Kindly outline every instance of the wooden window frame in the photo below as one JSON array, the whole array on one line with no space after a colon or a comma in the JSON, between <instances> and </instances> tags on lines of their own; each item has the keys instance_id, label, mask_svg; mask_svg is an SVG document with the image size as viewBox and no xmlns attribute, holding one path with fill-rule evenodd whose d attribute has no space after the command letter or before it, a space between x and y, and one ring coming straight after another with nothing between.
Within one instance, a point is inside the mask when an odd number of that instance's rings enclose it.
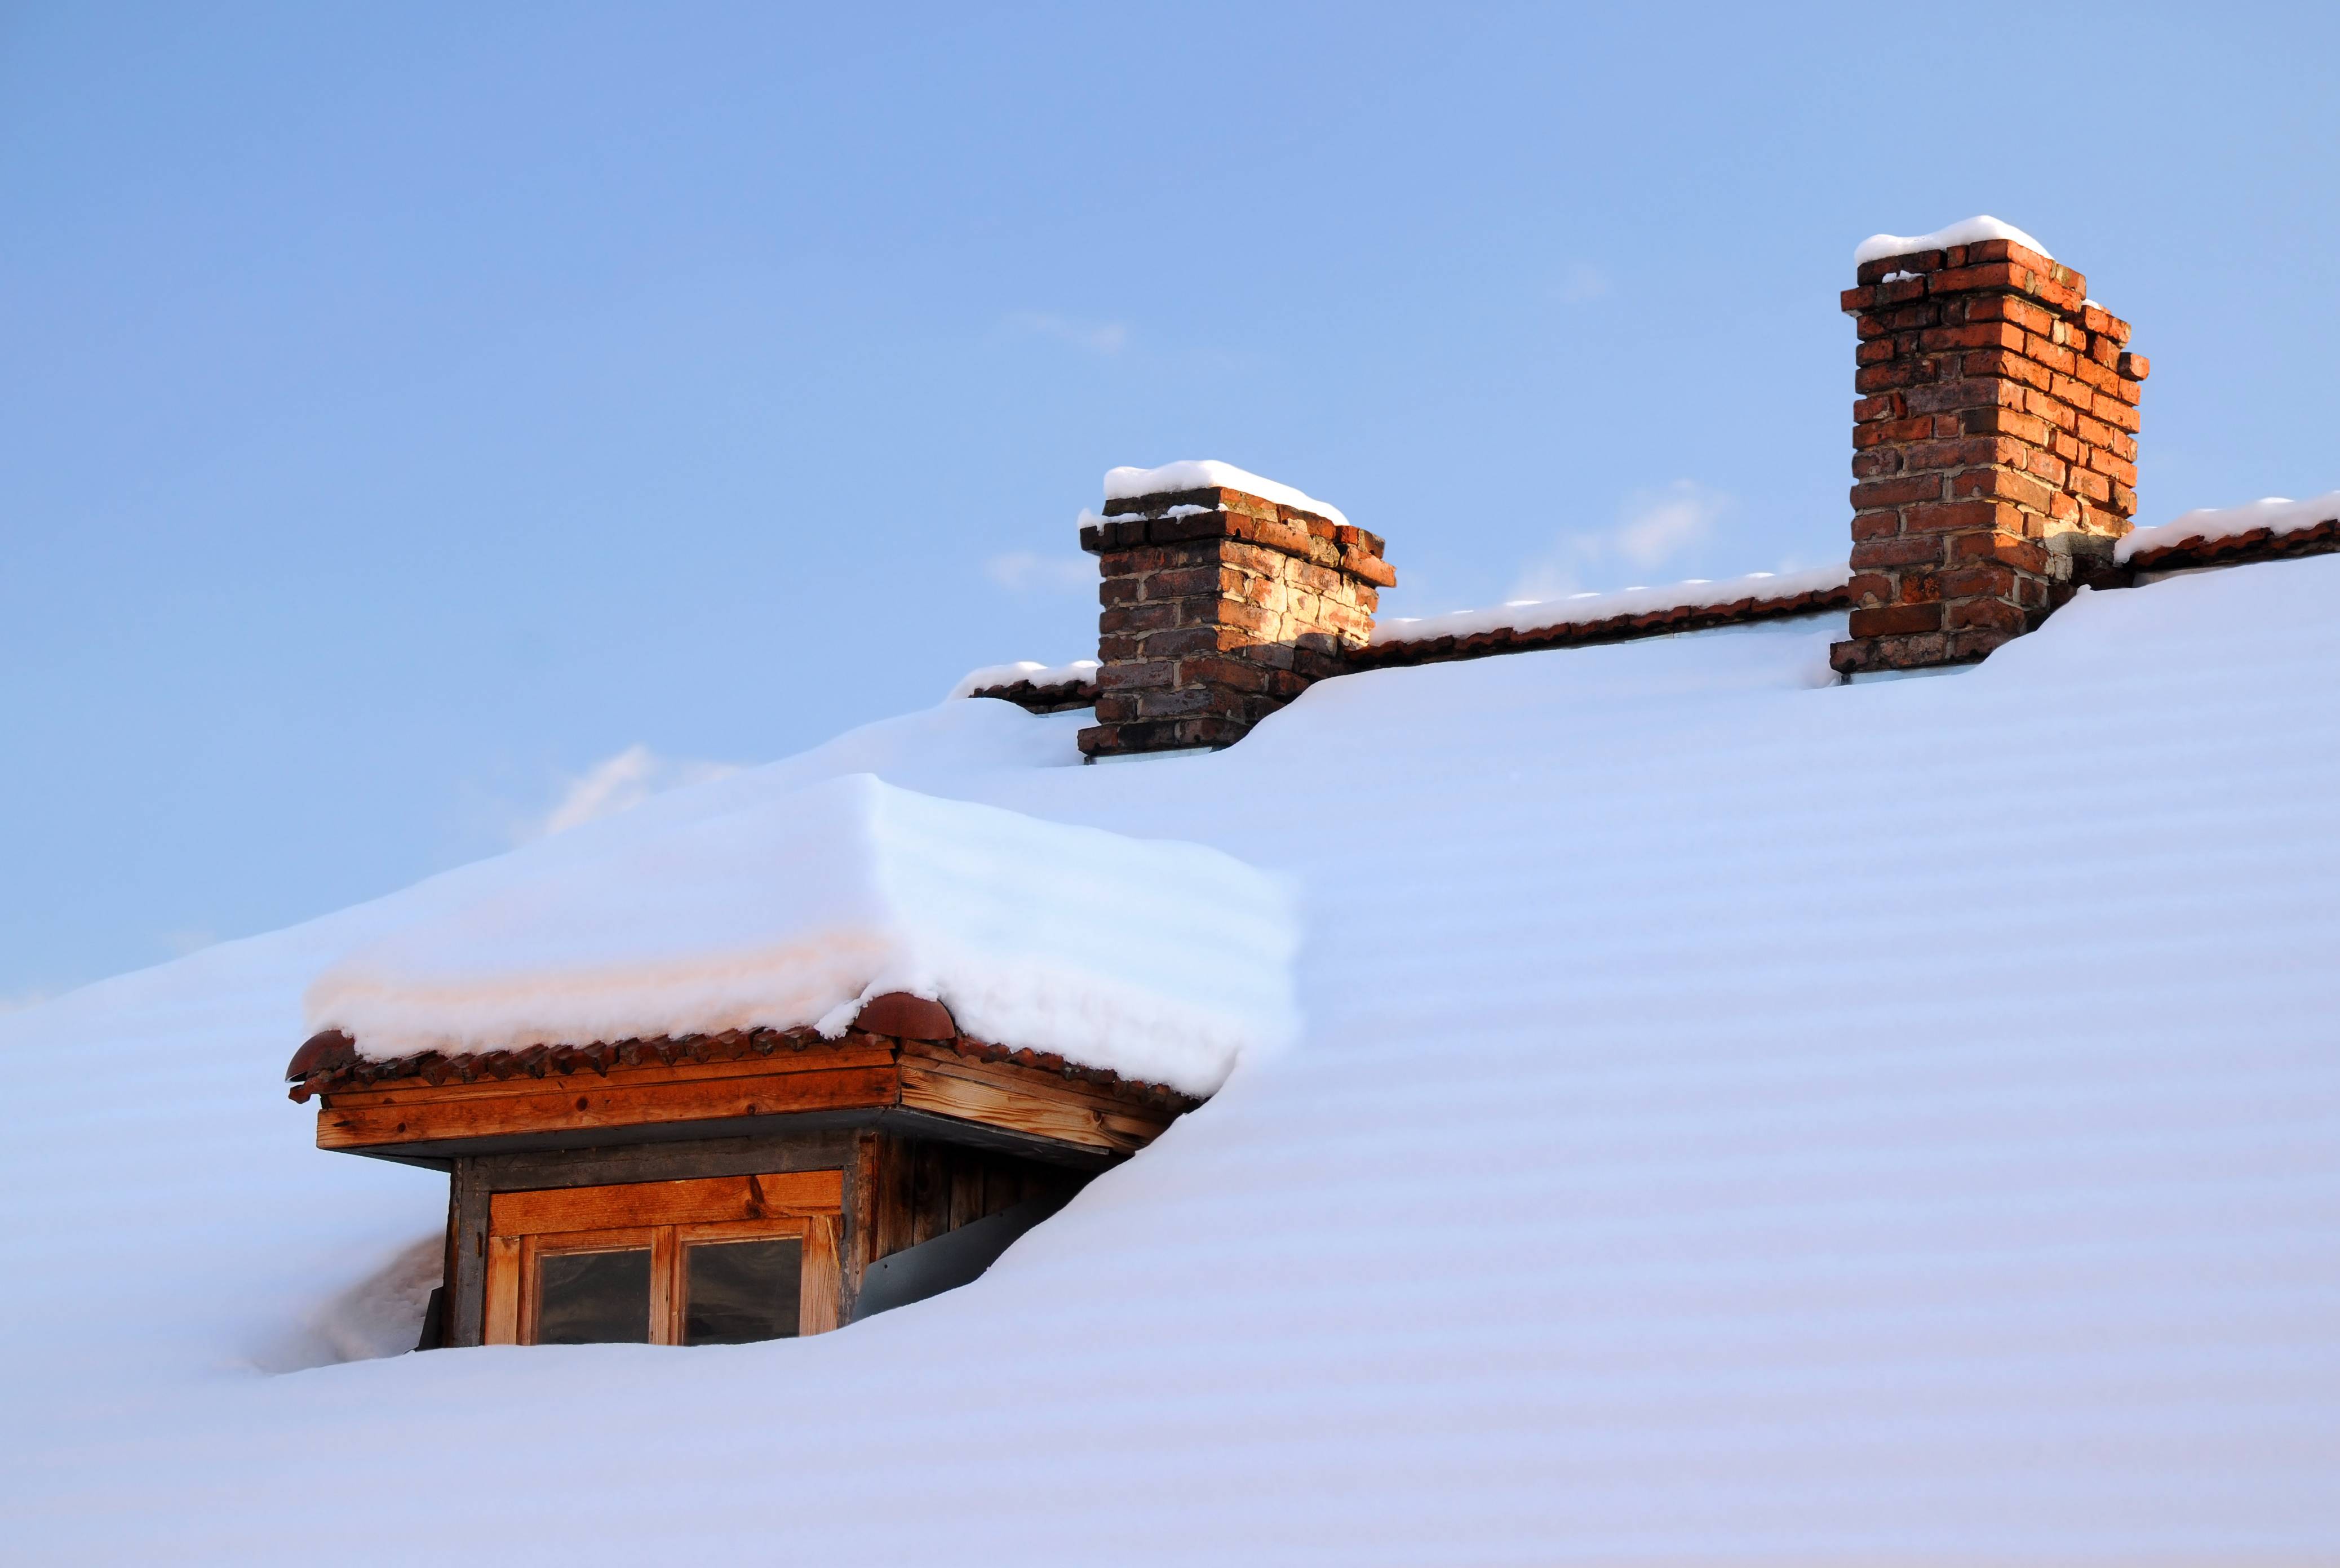
<instances>
[{"instance_id":1,"label":"wooden window frame","mask_svg":"<svg viewBox=\"0 0 2340 1568\"><path fill-rule=\"evenodd\" d=\"M838 1327L841 1284L838 1247L843 1190L841 1169L724 1178L629 1183L497 1193L491 1198L485 1274L485 1344L534 1344L539 1314L540 1259L546 1256L644 1247L650 1249L649 1343L680 1346L687 1308L684 1248L694 1243L795 1238L802 1242L798 1315L799 1336Z\"/></svg>"}]
</instances>

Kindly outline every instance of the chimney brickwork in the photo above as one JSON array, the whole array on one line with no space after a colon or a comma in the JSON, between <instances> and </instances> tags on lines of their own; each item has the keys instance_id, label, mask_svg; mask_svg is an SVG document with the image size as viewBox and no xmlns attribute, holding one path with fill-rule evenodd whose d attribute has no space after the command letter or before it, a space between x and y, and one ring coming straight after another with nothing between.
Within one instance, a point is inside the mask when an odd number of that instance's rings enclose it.
<instances>
[{"instance_id":1,"label":"chimney brickwork","mask_svg":"<svg viewBox=\"0 0 2340 1568\"><path fill-rule=\"evenodd\" d=\"M2014 242L1998 239L1863 262L1841 305L1858 322L1849 640L1833 646L1832 665L1846 676L1970 663L2036 626L2096 571L2109 567L2112 544L2133 526L2140 396L2148 361L2126 350L2131 327L2089 301L2082 275Z\"/></svg>"},{"instance_id":2,"label":"chimney brickwork","mask_svg":"<svg viewBox=\"0 0 2340 1568\"><path fill-rule=\"evenodd\" d=\"M1363 529L1236 489L1215 488L1110 500L1107 515L1081 528L1081 547L1098 557L1102 576L1096 725L1080 731L1077 743L1087 759L1231 745L1315 680L1344 673L1348 653L1369 641L1379 589L1395 585L1380 537Z\"/></svg>"}]
</instances>

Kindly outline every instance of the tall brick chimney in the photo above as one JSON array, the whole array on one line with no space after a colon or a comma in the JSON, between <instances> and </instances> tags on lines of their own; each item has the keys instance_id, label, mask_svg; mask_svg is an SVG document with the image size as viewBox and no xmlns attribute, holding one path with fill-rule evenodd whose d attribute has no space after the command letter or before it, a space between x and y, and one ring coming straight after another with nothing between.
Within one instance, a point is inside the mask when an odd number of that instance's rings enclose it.
<instances>
[{"instance_id":1,"label":"tall brick chimney","mask_svg":"<svg viewBox=\"0 0 2340 1568\"><path fill-rule=\"evenodd\" d=\"M2114 542L2133 526L2139 398L2148 362L2125 350L2132 329L2087 300L2087 280L1996 220L1976 219L1880 255L1886 236L1861 247L1856 287L1841 296L1859 330L1853 459L1850 640L1833 646L1832 665L1849 677L1972 663L2038 623L2109 558Z\"/></svg>"},{"instance_id":2,"label":"tall brick chimney","mask_svg":"<svg viewBox=\"0 0 2340 1568\"><path fill-rule=\"evenodd\" d=\"M1378 589L1395 584L1379 537L1349 525L1336 508L1222 462L1183 462L1151 470L1118 468L1106 475L1106 515L1081 527L1081 547L1098 556L1102 575L1096 724L1077 735L1086 760L1228 746L1315 680L1343 672L1347 652L1370 639Z\"/></svg>"}]
</instances>

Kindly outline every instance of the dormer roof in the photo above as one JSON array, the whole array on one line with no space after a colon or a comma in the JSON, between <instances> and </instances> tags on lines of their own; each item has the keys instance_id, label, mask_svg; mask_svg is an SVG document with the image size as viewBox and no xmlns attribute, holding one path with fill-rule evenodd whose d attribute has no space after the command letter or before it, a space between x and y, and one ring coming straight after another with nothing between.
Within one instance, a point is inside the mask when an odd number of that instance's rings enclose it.
<instances>
[{"instance_id":1,"label":"dormer roof","mask_svg":"<svg viewBox=\"0 0 2340 1568\"><path fill-rule=\"evenodd\" d=\"M794 1038L835 1040L867 1021L874 998L890 1016L926 998L957 1036L1197 1097L1215 1090L1240 1053L1286 1042L1298 1024L1288 965L1297 941L1287 894L1277 882L1215 848L1122 834L919 794L850 774L690 820L618 821L515 857L467 898L428 912L330 965L309 988L304 1007L316 1037L340 1036L348 1068L576 1052L665 1055L679 1041Z\"/></svg>"}]
</instances>

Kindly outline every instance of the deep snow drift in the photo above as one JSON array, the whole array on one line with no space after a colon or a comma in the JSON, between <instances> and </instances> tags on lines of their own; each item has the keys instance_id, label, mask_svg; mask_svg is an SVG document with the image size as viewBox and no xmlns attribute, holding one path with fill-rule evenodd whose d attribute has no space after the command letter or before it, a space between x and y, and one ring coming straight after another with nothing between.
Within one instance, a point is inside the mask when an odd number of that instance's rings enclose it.
<instances>
[{"instance_id":1,"label":"deep snow drift","mask_svg":"<svg viewBox=\"0 0 2340 1568\"><path fill-rule=\"evenodd\" d=\"M1219 1096L1020 1242L977 1285L826 1336L738 1347L471 1349L267 1373L397 1339L397 1304L444 1218L440 1178L311 1149L312 1117L275 1083L314 977L429 908L458 908L501 873L474 866L368 907L93 988L5 1019L5 1253L15 1287L0 1377L7 1553L14 1562L819 1561L951 1563L2308 1562L2340 1556L2340 557L2315 557L2087 595L1969 674L1815 689L1831 631L1778 627L1380 672L1323 683L1229 753L1101 769L1068 765L1083 715L954 702L574 831L677 829L848 773L1055 821L1214 845L1298 887L1303 1033L1292 1049L1240 1061Z\"/></svg>"},{"instance_id":2,"label":"deep snow drift","mask_svg":"<svg viewBox=\"0 0 2340 1568\"><path fill-rule=\"evenodd\" d=\"M1297 935L1275 882L1218 851L1044 822L994 807L932 798L856 773L685 823L619 822L591 840L553 839L533 855L508 857L493 888L365 945L327 969L306 993L307 1027L342 1030L371 1060L807 1025L840 1036L870 996L903 991L941 1001L970 1034L1205 1095L1218 1089L1238 1053L1284 1044L1297 1027L1288 971Z\"/></svg>"}]
</instances>

